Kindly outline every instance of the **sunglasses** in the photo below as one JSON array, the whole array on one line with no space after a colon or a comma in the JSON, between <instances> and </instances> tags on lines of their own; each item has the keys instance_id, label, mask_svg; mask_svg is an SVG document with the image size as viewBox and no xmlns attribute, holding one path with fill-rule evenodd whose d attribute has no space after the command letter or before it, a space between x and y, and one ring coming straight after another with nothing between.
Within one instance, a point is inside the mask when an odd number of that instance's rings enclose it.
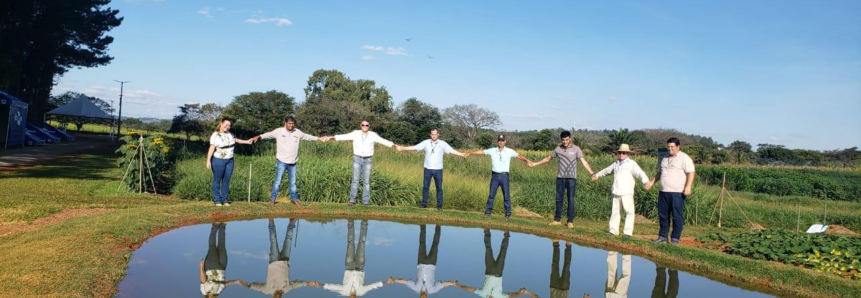
<instances>
[{"instance_id":1,"label":"sunglasses","mask_svg":"<svg viewBox=\"0 0 861 298\"><path fill-rule=\"evenodd\" d=\"M368 127L371 125L367 124L361 124L361 127Z\"/></svg>"}]
</instances>

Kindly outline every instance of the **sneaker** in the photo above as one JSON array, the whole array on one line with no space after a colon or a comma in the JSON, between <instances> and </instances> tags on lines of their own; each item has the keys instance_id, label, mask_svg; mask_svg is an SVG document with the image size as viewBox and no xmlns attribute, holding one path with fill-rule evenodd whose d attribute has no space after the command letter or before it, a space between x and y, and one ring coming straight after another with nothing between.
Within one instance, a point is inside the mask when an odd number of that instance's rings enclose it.
<instances>
[{"instance_id":1,"label":"sneaker","mask_svg":"<svg viewBox=\"0 0 861 298\"><path fill-rule=\"evenodd\" d=\"M437 207L437 211L441 211L444 209L441 207Z\"/></svg>"},{"instance_id":2,"label":"sneaker","mask_svg":"<svg viewBox=\"0 0 861 298\"><path fill-rule=\"evenodd\" d=\"M222 207L222 204L220 203L216 203L215 206L218 207Z\"/></svg>"},{"instance_id":3,"label":"sneaker","mask_svg":"<svg viewBox=\"0 0 861 298\"><path fill-rule=\"evenodd\" d=\"M351 207L356 204L354 203L356 202L348 202L348 206Z\"/></svg>"},{"instance_id":4,"label":"sneaker","mask_svg":"<svg viewBox=\"0 0 861 298\"><path fill-rule=\"evenodd\" d=\"M678 239L671 239L671 244L674 245L679 245L680 240Z\"/></svg>"},{"instance_id":5,"label":"sneaker","mask_svg":"<svg viewBox=\"0 0 861 298\"><path fill-rule=\"evenodd\" d=\"M667 243L668 238L660 237L657 239L652 241L653 244L663 244Z\"/></svg>"},{"instance_id":6,"label":"sneaker","mask_svg":"<svg viewBox=\"0 0 861 298\"><path fill-rule=\"evenodd\" d=\"M224 203L223 205L224 207L228 207L232 204L228 203Z\"/></svg>"},{"instance_id":7,"label":"sneaker","mask_svg":"<svg viewBox=\"0 0 861 298\"><path fill-rule=\"evenodd\" d=\"M491 214L487 213L483 216L485 216L485 218L490 218L491 216Z\"/></svg>"},{"instance_id":8,"label":"sneaker","mask_svg":"<svg viewBox=\"0 0 861 298\"><path fill-rule=\"evenodd\" d=\"M572 229L574 228L573 222L569 222L568 224L567 222L567 228Z\"/></svg>"},{"instance_id":9,"label":"sneaker","mask_svg":"<svg viewBox=\"0 0 861 298\"><path fill-rule=\"evenodd\" d=\"M549 224L551 226L558 226L563 224L559 221L554 221Z\"/></svg>"},{"instance_id":10,"label":"sneaker","mask_svg":"<svg viewBox=\"0 0 861 298\"><path fill-rule=\"evenodd\" d=\"M363 205L367 207L371 205L368 203L363 203Z\"/></svg>"},{"instance_id":11,"label":"sneaker","mask_svg":"<svg viewBox=\"0 0 861 298\"><path fill-rule=\"evenodd\" d=\"M609 231L606 231L605 233L611 235L616 236L618 235Z\"/></svg>"},{"instance_id":12,"label":"sneaker","mask_svg":"<svg viewBox=\"0 0 861 298\"><path fill-rule=\"evenodd\" d=\"M632 238L632 236L630 235L624 234L626 235L622 235L622 238Z\"/></svg>"},{"instance_id":13,"label":"sneaker","mask_svg":"<svg viewBox=\"0 0 861 298\"><path fill-rule=\"evenodd\" d=\"M298 200L294 200L296 201L291 201L292 204L298 206L298 207L302 207L302 205L300 201Z\"/></svg>"},{"instance_id":14,"label":"sneaker","mask_svg":"<svg viewBox=\"0 0 861 298\"><path fill-rule=\"evenodd\" d=\"M269 203L270 206L273 206L277 203L273 200L270 200Z\"/></svg>"}]
</instances>

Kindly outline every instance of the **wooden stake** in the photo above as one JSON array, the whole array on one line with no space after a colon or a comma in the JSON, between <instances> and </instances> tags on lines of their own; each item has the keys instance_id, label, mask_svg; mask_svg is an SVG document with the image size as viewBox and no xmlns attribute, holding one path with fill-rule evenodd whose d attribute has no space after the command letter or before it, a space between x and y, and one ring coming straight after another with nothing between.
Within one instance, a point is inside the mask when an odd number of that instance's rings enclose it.
<instances>
[{"instance_id":1,"label":"wooden stake","mask_svg":"<svg viewBox=\"0 0 861 298\"><path fill-rule=\"evenodd\" d=\"M139 139L138 149L140 154L139 159L139 193L143 193L143 187L142 189L143 183L143 138L141 135Z\"/></svg>"},{"instance_id":2,"label":"wooden stake","mask_svg":"<svg viewBox=\"0 0 861 298\"><path fill-rule=\"evenodd\" d=\"M249 164L249 168L248 193L247 202L251 203L250 202L251 190L252 177L251 179L252 174L252 170L253 162Z\"/></svg>"}]
</instances>

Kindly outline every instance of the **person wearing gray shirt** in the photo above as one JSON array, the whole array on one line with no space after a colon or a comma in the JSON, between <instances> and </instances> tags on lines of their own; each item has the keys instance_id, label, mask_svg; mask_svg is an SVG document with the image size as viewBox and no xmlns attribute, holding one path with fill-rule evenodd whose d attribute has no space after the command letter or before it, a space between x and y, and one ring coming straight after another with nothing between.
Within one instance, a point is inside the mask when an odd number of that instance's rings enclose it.
<instances>
[{"instance_id":1,"label":"person wearing gray shirt","mask_svg":"<svg viewBox=\"0 0 861 298\"><path fill-rule=\"evenodd\" d=\"M270 205L274 205L280 189L280 185L285 171L289 171L289 182L291 201L294 205L301 206L298 194L296 183L297 179L296 174L296 166L298 161L299 141L327 141L330 139L326 137L319 138L305 133L295 127L296 119L291 116L285 117L284 127L280 127L274 130L254 137L252 140L256 141L260 139L276 139L276 173L271 192L270 199Z\"/></svg>"},{"instance_id":2,"label":"person wearing gray shirt","mask_svg":"<svg viewBox=\"0 0 861 298\"><path fill-rule=\"evenodd\" d=\"M574 199L576 188L577 160L581 161L583 165L591 175L594 173L586 160L581 150L578 146L571 144L571 135L569 131L564 131L559 135L563 143L554 149L549 156L533 164L534 167L547 162L554 158L559 158L556 183L556 211L554 217L554 221L549 224L552 226L561 225L561 219L563 204L563 195L567 191L567 228L574 228L573 221L576 213Z\"/></svg>"}]
</instances>

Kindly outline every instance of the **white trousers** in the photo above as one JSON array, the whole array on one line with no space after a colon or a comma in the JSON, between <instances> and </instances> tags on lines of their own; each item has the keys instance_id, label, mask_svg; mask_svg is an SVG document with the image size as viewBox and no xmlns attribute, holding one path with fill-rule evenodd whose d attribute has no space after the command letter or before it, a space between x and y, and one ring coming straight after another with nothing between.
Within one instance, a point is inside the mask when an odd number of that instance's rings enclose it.
<instances>
[{"instance_id":1,"label":"white trousers","mask_svg":"<svg viewBox=\"0 0 861 298\"><path fill-rule=\"evenodd\" d=\"M635 215L635 208L633 195L629 195L619 196L613 195L612 204L612 211L609 223L609 232L615 235L619 235L619 227L621 216L620 211L620 204L626 215L623 233L626 235L632 235L634 227Z\"/></svg>"},{"instance_id":2,"label":"white trousers","mask_svg":"<svg viewBox=\"0 0 861 298\"><path fill-rule=\"evenodd\" d=\"M622 298L627 297L627 294L631 277L631 255L622 255L622 276L617 278L617 271L618 253L614 251L609 251L607 259L607 270L608 277L605 289L605 298Z\"/></svg>"}]
</instances>

